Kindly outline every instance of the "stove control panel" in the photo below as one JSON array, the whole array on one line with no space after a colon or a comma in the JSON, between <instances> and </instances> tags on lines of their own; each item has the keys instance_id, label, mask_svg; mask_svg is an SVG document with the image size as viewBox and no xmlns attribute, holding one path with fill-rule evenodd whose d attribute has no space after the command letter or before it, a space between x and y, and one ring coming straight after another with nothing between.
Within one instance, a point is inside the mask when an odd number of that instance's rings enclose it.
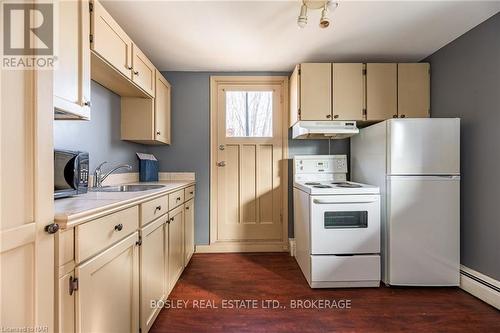
<instances>
[{"instance_id":1,"label":"stove control panel","mask_svg":"<svg viewBox=\"0 0 500 333\"><path fill-rule=\"evenodd\" d=\"M347 155L304 155L300 156L294 156L294 174L316 174L327 173L331 174L336 173L347 173Z\"/></svg>"}]
</instances>

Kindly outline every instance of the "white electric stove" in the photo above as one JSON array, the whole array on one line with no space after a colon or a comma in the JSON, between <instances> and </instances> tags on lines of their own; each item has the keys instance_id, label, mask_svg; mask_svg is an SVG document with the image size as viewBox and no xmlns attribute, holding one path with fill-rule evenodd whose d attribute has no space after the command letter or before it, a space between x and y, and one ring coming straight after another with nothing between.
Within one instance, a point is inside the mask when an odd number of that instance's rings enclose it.
<instances>
[{"instance_id":1,"label":"white electric stove","mask_svg":"<svg viewBox=\"0 0 500 333\"><path fill-rule=\"evenodd\" d=\"M347 155L303 155L294 157L294 219L296 250L296 259L311 288L357 287L375 287L380 285L380 194L379 187L347 181Z\"/></svg>"}]
</instances>

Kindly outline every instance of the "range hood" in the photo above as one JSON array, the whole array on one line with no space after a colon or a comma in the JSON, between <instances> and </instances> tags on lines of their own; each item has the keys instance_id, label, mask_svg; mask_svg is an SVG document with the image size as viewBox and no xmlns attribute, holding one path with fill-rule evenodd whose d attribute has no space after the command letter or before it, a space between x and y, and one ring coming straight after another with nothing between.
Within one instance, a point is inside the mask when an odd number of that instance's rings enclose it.
<instances>
[{"instance_id":1,"label":"range hood","mask_svg":"<svg viewBox=\"0 0 500 333\"><path fill-rule=\"evenodd\" d=\"M292 128L292 139L344 139L359 133L359 130L356 126L356 121L298 121Z\"/></svg>"}]
</instances>

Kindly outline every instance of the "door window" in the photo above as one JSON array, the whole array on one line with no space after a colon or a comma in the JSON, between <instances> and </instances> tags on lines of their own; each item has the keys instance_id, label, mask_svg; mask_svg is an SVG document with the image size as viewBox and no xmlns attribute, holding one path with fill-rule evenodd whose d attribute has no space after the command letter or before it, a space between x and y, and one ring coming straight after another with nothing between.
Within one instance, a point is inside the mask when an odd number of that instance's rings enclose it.
<instances>
[{"instance_id":1,"label":"door window","mask_svg":"<svg viewBox=\"0 0 500 333\"><path fill-rule=\"evenodd\" d=\"M273 91L226 91L226 137L273 137L273 126L272 116L273 110Z\"/></svg>"},{"instance_id":2,"label":"door window","mask_svg":"<svg viewBox=\"0 0 500 333\"><path fill-rule=\"evenodd\" d=\"M368 211L336 211L334 212L324 212L324 229L336 229L359 228L368 228Z\"/></svg>"}]
</instances>

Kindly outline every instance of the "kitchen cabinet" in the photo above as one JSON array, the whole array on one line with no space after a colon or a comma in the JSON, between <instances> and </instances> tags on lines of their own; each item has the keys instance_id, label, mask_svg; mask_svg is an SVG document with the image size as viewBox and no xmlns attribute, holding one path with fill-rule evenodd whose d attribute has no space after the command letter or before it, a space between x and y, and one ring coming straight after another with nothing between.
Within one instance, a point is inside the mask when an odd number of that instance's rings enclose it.
<instances>
[{"instance_id":1,"label":"kitchen cabinet","mask_svg":"<svg viewBox=\"0 0 500 333\"><path fill-rule=\"evenodd\" d=\"M397 117L397 109L398 105L397 100L397 64L393 63L368 63L366 66L366 113L368 121L380 121L391 118Z\"/></svg>"},{"instance_id":2,"label":"kitchen cabinet","mask_svg":"<svg viewBox=\"0 0 500 333\"><path fill-rule=\"evenodd\" d=\"M353 120L360 121L364 120L365 98L365 87L364 64L360 63L333 63L333 116L334 120Z\"/></svg>"},{"instance_id":3,"label":"kitchen cabinet","mask_svg":"<svg viewBox=\"0 0 500 333\"><path fill-rule=\"evenodd\" d=\"M133 44L132 51L132 81L135 83L147 93L153 97L155 97L155 82L156 68L140 49L137 45Z\"/></svg>"},{"instance_id":4,"label":"kitchen cabinet","mask_svg":"<svg viewBox=\"0 0 500 333\"><path fill-rule=\"evenodd\" d=\"M398 117L403 118L415 118L430 117L430 67L429 63L398 63L398 86L397 91Z\"/></svg>"},{"instance_id":5,"label":"kitchen cabinet","mask_svg":"<svg viewBox=\"0 0 500 333\"><path fill-rule=\"evenodd\" d=\"M76 272L72 271L59 278L58 284L57 288L58 288L56 303L56 306L58 314L58 320L56 323L56 329L55 331L59 332L70 333L75 332L75 296L74 291L69 292L71 286L72 286L75 277L75 273Z\"/></svg>"},{"instance_id":6,"label":"kitchen cabinet","mask_svg":"<svg viewBox=\"0 0 500 333\"><path fill-rule=\"evenodd\" d=\"M290 80L290 99L291 125L300 120L328 120L332 118L332 65L329 63L304 63L296 66Z\"/></svg>"},{"instance_id":7,"label":"kitchen cabinet","mask_svg":"<svg viewBox=\"0 0 500 333\"><path fill-rule=\"evenodd\" d=\"M137 332L139 328L139 272L138 233L136 232L123 240L79 266L75 269L78 280L78 291L76 295L76 332Z\"/></svg>"},{"instance_id":8,"label":"kitchen cabinet","mask_svg":"<svg viewBox=\"0 0 500 333\"><path fill-rule=\"evenodd\" d=\"M91 105L90 94L90 46L89 39L90 29L89 2L85 0L79 0L77 1L58 1L59 14L57 24L59 28L58 38L58 42L60 46L57 56L57 66L54 72L54 119L81 119L90 120L90 114Z\"/></svg>"},{"instance_id":9,"label":"kitchen cabinet","mask_svg":"<svg viewBox=\"0 0 500 333\"><path fill-rule=\"evenodd\" d=\"M168 247L168 275L169 291L171 291L181 274L184 267L184 206L180 206L169 212L170 220L169 218Z\"/></svg>"},{"instance_id":10,"label":"kitchen cabinet","mask_svg":"<svg viewBox=\"0 0 500 333\"><path fill-rule=\"evenodd\" d=\"M194 199L190 199L192 200L187 201L184 206L185 210L184 222L184 246L185 250L184 259L184 266L187 266L194 252Z\"/></svg>"},{"instance_id":11,"label":"kitchen cabinet","mask_svg":"<svg viewBox=\"0 0 500 333\"><path fill-rule=\"evenodd\" d=\"M170 115L171 111L170 104L170 85L160 72L156 70L155 81L156 98L152 99L150 98L122 97L121 102L121 139L146 144L170 144Z\"/></svg>"},{"instance_id":12,"label":"kitchen cabinet","mask_svg":"<svg viewBox=\"0 0 500 333\"><path fill-rule=\"evenodd\" d=\"M153 323L162 308L150 306L152 301L160 301L165 299L167 290L166 267L166 254L164 250L165 243L165 239L167 235L165 231L168 219L168 216L164 215L153 222L142 228L140 233L142 243L140 248L140 325L142 332L148 332Z\"/></svg>"},{"instance_id":13,"label":"kitchen cabinet","mask_svg":"<svg viewBox=\"0 0 500 333\"><path fill-rule=\"evenodd\" d=\"M91 15L91 24L92 28L91 37L91 49L115 69L128 78L132 80L132 41L126 33L105 9L100 2L96 0L92 0Z\"/></svg>"}]
</instances>

